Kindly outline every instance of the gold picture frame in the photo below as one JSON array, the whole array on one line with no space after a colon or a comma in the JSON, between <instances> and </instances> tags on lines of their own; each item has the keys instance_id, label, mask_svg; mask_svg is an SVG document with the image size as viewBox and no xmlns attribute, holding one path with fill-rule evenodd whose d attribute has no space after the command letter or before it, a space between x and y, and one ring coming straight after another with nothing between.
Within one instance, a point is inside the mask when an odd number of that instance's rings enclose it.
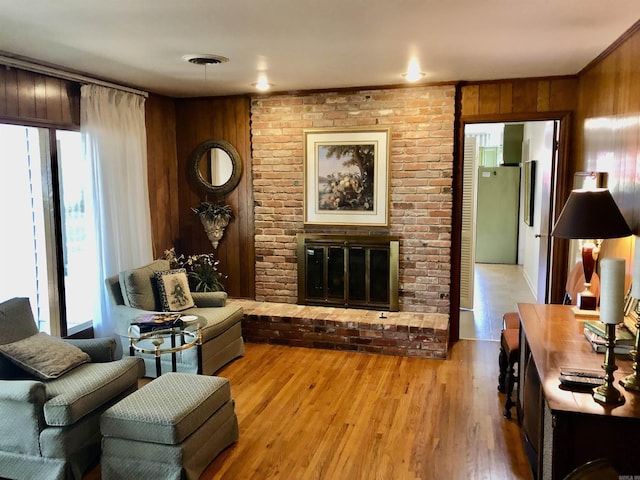
<instances>
[{"instance_id":1,"label":"gold picture frame","mask_svg":"<svg viewBox=\"0 0 640 480\"><path fill-rule=\"evenodd\" d=\"M305 153L304 170L304 223L311 225L340 226L373 226L388 227L389 223L390 153L390 128L347 128L345 129L317 129L304 131L304 149Z\"/></svg>"}]
</instances>

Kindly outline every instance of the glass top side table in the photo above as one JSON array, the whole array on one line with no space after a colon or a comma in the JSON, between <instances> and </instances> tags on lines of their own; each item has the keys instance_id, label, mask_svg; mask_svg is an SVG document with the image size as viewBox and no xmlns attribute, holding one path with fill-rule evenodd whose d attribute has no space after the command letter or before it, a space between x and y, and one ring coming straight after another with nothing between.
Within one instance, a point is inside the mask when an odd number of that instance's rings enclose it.
<instances>
[{"instance_id":1,"label":"glass top side table","mask_svg":"<svg viewBox=\"0 0 640 480\"><path fill-rule=\"evenodd\" d=\"M198 369L197 374L201 374L202 356L201 348L202 340L201 329L199 325L197 329L187 329L186 326L179 326L142 333L133 325L129 327L129 344L130 356L135 356L136 351L147 354L151 354L155 356L156 376L158 377L162 374L161 361L161 355L166 354L171 354L172 370L174 373L177 369L176 353L180 351L195 347L197 350L197 359Z\"/></svg>"}]
</instances>

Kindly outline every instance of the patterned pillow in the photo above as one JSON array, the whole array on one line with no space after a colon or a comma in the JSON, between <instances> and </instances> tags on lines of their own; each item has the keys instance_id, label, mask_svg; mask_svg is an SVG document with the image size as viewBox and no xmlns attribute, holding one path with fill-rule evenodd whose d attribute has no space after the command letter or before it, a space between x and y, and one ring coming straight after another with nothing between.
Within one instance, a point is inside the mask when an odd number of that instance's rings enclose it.
<instances>
[{"instance_id":1,"label":"patterned pillow","mask_svg":"<svg viewBox=\"0 0 640 480\"><path fill-rule=\"evenodd\" d=\"M163 311L181 311L195 306L189 287L186 271L184 268L178 269L155 272L155 276L157 281L161 304Z\"/></svg>"},{"instance_id":2,"label":"patterned pillow","mask_svg":"<svg viewBox=\"0 0 640 480\"><path fill-rule=\"evenodd\" d=\"M10 360L24 370L43 380L53 379L60 376L79 365L90 361L91 359L89 355L77 347L45 333L41 332L32 336L0 346L0 352Z\"/></svg>"}]
</instances>

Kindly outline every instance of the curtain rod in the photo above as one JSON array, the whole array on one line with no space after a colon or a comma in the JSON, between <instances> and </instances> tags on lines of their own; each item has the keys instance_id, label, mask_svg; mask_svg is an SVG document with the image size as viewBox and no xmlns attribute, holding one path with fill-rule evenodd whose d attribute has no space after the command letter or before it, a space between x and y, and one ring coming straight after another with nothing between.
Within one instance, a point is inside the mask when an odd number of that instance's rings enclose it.
<instances>
[{"instance_id":1,"label":"curtain rod","mask_svg":"<svg viewBox=\"0 0 640 480\"><path fill-rule=\"evenodd\" d=\"M74 81L85 84L93 84L116 89L143 96L148 98L148 92L137 89L116 84L109 82L96 79L86 76L31 62L7 56L0 54L0 63L10 67L19 68L37 73L44 74L67 80Z\"/></svg>"}]
</instances>

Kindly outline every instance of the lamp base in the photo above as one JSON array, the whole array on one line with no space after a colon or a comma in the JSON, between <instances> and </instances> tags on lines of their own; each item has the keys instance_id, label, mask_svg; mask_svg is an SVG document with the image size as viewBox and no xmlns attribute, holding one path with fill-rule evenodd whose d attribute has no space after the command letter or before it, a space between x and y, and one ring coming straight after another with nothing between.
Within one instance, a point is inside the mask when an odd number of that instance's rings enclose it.
<instances>
[{"instance_id":1,"label":"lamp base","mask_svg":"<svg viewBox=\"0 0 640 480\"><path fill-rule=\"evenodd\" d=\"M634 344L634 350L632 351L633 367L633 373L624 378L619 382L626 390L630 390L640 392L640 315L639 308L636 304L636 321L635 326L636 332Z\"/></svg>"},{"instance_id":2,"label":"lamp base","mask_svg":"<svg viewBox=\"0 0 640 480\"><path fill-rule=\"evenodd\" d=\"M613 386L606 383L602 385L593 389L593 393L592 395L595 400L601 403L612 404L617 405L621 405L625 403L625 398L623 394Z\"/></svg>"},{"instance_id":3,"label":"lamp base","mask_svg":"<svg viewBox=\"0 0 640 480\"><path fill-rule=\"evenodd\" d=\"M577 305L579 309L584 310L596 310L597 306L597 298L590 290L586 290L577 294Z\"/></svg>"},{"instance_id":4,"label":"lamp base","mask_svg":"<svg viewBox=\"0 0 640 480\"><path fill-rule=\"evenodd\" d=\"M618 368L615 363L615 356L614 352L615 342L616 325L612 323L607 323L605 340L606 348L604 362L602 366L605 372L604 383L593 389L592 395L595 401L606 404L622 405L625 401L625 396L613 386L614 378L613 374Z\"/></svg>"},{"instance_id":5,"label":"lamp base","mask_svg":"<svg viewBox=\"0 0 640 480\"><path fill-rule=\"evenodd\" d=\"M627 390L640 391L640 379L636 371L634 373L620 380L619 383Z\"/></svg>"}]
</instances>

